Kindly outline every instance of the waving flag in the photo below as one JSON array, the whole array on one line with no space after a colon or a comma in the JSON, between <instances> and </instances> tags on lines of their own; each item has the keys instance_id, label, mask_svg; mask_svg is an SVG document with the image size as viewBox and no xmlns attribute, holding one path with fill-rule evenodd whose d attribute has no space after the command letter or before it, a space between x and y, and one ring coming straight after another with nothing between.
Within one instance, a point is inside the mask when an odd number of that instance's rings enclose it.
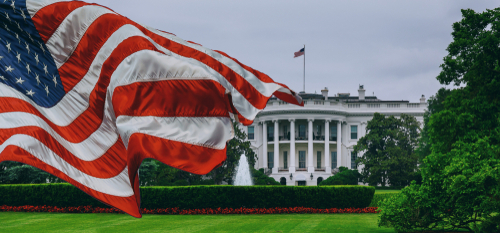
<instances>
[{"instance_id":1,"label":"waving flag","mask_svg":"<svg viewBox=\"0 0 500 233\"><path fill-rule=\"evenodd\" d=\"M294 58L301 56L305 54L305 48L303 48L298 51L294 53Z\"/></svg>"},{"instance_id":2,"label":"waving flag","mask_svg":"<svg viewBox=\"0 0 500 233\"><path fill-rule=\"evenodd\" d=\"M301 98L283 84L276 83L266 75L247 66L219 51L211 50L194 43L185 41L171 34L141 25L102 6L76 1L39 0L4 0L0 5L0 162L8 160L22 162L44 170L65 180L97 199L137 217L141 217L137 170L144 158L152 158L174 167L197 174L206 174L226 159L226 142L233 137L230 116L246 125L250 124L272 95L290 103L303 105Z\"/></svg>"}]
</instances>

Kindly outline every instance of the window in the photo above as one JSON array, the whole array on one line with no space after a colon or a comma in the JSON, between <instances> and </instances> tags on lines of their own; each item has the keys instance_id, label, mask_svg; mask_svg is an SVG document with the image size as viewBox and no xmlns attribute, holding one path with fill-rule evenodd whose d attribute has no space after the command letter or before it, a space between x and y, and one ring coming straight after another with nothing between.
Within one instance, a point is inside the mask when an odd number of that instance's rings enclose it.
<instances>
[{"instance_id":1,"label":"window","mask_svg":"<svg viewBox=\"0 0 500 233\"><path fill-rule=\"evenodd\" d=\"M323 180L323 178L322 177L318 177L317 180L317 185L319 185Z\"/></svg>"},{"instance_id":2,"label":"window","mask_svg":"<svg viewBox=\"0 0 500 233\"><path fill-rule=\"evenodd\" d=\"M331 152L331 166L332 170L333 168L337 168L337 152Z\"/></svg>"},{"instance_id":3,"label":"window","mask_svg":"<svg viewBox=\"0 0 500 233\"><path fill-rule=\"evenodd\" d=\"M306 186L306 181L296 181L298 182L298 186Z\"/></svg>"},{"instance_id":4,"label":"window","mask_svg":"<svg viewBox=\"0 0 500 233\"><path fill-rule=\"evenodd\" d=\"M290 140L289 136L288 127L287 125L283 125L283 138L287 140Z\"/></svg>"},{"instance_id":5,"label":"window","mask_svg":"<svg viewBox=\"0 0 500 233\"><path fill-rule=\"evenodd\" d=\"M316 129L317 133L317 136L321 136L321 125L316 125L317 131Z\"/></svg>"},{"instance_id":6,"label":"window","mask_svg":"<svg viewBox=\"0 0 500 233\"><path fill-rule=\"evenodd\" d=\"M299 151L299 168L306 168L306 160L305 151Z\"/></svg>"},{"instance_id":7,"label":"window","mask_svg":"<svg viewBox=\"0 0 500 233\"><path fill-rule=\"evenodd\" d=\"M280 180L280 184L282 185L286 185L286 178L285 177L281 177Z\"/></svg>"},{"instance_id":8,"label":"window","mask_svg":"<svg viewBox=\"0 0 500 233\"><path fill-rule=\"evenodd\" d=\"M248 138L249 140L253 140L254 138L254 126L248 126Z\"/></svg>"},{"instance_id":9,"label":"window","mask_svg":"<svg viewBox=\"0 0 500 233\"><path fill-rule=\"evenodd\" d=\"M283 154L284 168L285 169L289 168L288 167L288 161L286 160L288 160L287 156L288 157L287 153L288 155L287 151L284 151Z\"/></svg>"},{"instance_id":10,"label":"window","mask_svg":"<svg viewBox=\"0 0 500 233\"><path fill-rule=\"evenodd\" d=\"M351 139L357 139L357 125L351 125Z\"/></svg>"},{"instance_id":11,"label":"window","mask_svg":"<svg viewBox=\"0 0 500 233\"><path fill-rule=\"evenodd\" d=\"M357 165L355 161L356 161L357 155L356 153L352 152L351 153L351 169L357 169Z\"/></svg>"},{"instance_id":12,"label":"window","mask_svg":"<svg viewBox=\"0 0 500 233\"><path fill-rule=\"evenodd\" d=\"M267 131L268 135L268 141L274 141L274 126L268 126L268 133Z\"/></svg>"},{"instance_id":13,"label":"window","mask_svg":"<svg viewBox=\"0 0 500 233\"><path fill-rule=\"evenodd\" d=\"M268 168L271 169L274 167L274 152L268 152Z\"/></svg>"},{"instance_id":14,"label":"window","mask_svg":"<svg viewBox=\"0 0 500 233\"><path fill-rule=\"evenodd\" d=\"M306 126L304 125L299 125L299 138L304 139L305 139L306 135Z\"/></svg>"},{"instance_id":15,"label":"window","mask_svg":"<svg viewBox=\"0 0 500 233\"><path fill-rule=\"evenodd\" d=\"M317 168L321 168L321 151L317 151Z\"/></svg>"},{"instance_id":16,"label":"window","mask_svg":"<svg viewBox=\"0 0 500 233\"><path fill-rule=\"evenodd\" d=\"M337 141L337 125L331 125L330 128L330 141Z\"/></svg>"}]
</instances>

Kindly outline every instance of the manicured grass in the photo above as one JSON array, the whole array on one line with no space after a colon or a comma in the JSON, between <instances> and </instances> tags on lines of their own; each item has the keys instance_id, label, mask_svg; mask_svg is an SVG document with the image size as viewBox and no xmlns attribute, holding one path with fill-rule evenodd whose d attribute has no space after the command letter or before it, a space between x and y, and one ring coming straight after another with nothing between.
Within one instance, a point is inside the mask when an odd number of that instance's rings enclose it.
<instances>
[{"instance_id":1,"label":"manicured grass","mask_svg":"<svg viewBox=\"0 0 500 233\"><path fill-rule=\"evenodd\" d=\"M402 190L377 190L376 189L375 194L395 193L398 193Z\"/></svg>"},{"instance_id":2,"label":"manicured grass","mask_svg":"<svg viewBox=\"0 0 500 233\"><path fill-rule=\"evenodd\" d=\"M48 213L30 213L0 212L0 232L38 232L47 231L70 232L130 232L134 231L161 232L394 232L393 228L377 228L377 214L291 214L269 215L143 215L143 219L137 219L124 214L70 214Z\"/></svg>"}]
</instances>

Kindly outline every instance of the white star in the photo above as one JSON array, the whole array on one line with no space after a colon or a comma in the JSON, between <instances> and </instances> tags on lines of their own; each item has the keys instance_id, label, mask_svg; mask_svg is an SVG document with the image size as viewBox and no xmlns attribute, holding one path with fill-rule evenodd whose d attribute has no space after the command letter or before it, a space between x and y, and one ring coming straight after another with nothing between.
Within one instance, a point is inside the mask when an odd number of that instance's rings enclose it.
<instances>
[{"instance_id":1,"label":"white star","mask_svg":"<svg viewBox=\"0 0 500 233\"><path fill-rule=\"evenodd\" d=\"M29 65L28 62L26 67L28 74L30 74L31 70Z\"/></svg>"},{"instance_id":2,"label":"white star","mask_svg":"<svg viewBox=\"0 0 500 233\"><path fill-rule=\"evenodd\" d=\"M49 88L46 84L45 86L45 90L47 94L48 97L49 94Z\"/></svg>"},{"instance_id":3,"label":"white star","mask_svg":"<svg viewBox=\"0 0 500 233\"><path fill-rule=\"evenodd\" d=\"M13 10L15 14L15 2L16 1L12 0L12 4L10 5L13 9Z\"/></svg>"},{"instance_id":4,"label":"white star","mask_svg":"<svg viewBox=\"0 0 500 233\"><path fill-rule=\"evenodd\" d=\"M26 20L26 15L24 14L24 10L21 10L21 15L23 18L25 22Z\"/></svg>"},{"instance_id":5,"label":"white star","mask_svg":"<svg viewBox=\"0 0 500 233\"><path fill-rule=\"evenodd\" d=\"M16 78L16 83L20 83L22 86L23 82L24 82L26 81L21 78L23 77L19 77L19 79Z\"/></svg>"},{"instance_id":6,"label":"white star","mask_svg":"<svg viewBox=\"0 0 500 233\"><path fill-rule=\"evenodd\" d=\"M43 43L38 42L40 46L40 47L44 54L45 54L45 50L42 44Z\"/></svg>"},{"instance_id":7,"label":"white star","mask_svg":"<svg viewBox=\"0 0 500 233\"><path fill-rule=\"evenodd\" d=\"M6 24L4 22L4 27L9 33L10 31L10 30Z\"/></svg>"},{"instance_id":8,"label":"white star","mask_svg":"<svg viewBox=\"0 0 500 233\"><path fill-rule=\"evenodd\" d=\"M28 55L30 52L29 43L28 45L25 41L27 52L28 50Z\"/></svg>"},{"instance_id":9,"label":"white star","mask_svg":"<svg viewBox=\"0 0 500 233\"><path fill-rule=\"evenodd\" d=\"M11 20L7 12L4 12L6 16L6 19L10 20L8 21L11 22Z\"/></svg>"},{"instance_id":10,"label":"white star","mask_svg":"<svg viewBox=\"0 0 500 233\"><path fill-rule=\"evenodd\" d=\"M29 39L33 42L34 42L33 38L32 38L30 33L26 32L29 37Z\"/></svg>"},{"instance_id":11,"label":"white star","mask_svg":"<svg viewBox=\"0 0 500 233\"><path fill-rule=\"evenodd\" d=\"M55 75L53 75L53 82L55 83L55 87L57 87L57 79Z\"/></svg>"},{"instance_id":12,"label":"white star","mask_svg":"<svg viewBox=\"0 0 500 233\"><path fill-rule=\"evenodd\" d=\"M23 31L23 30L18 22L15 22L20 30Z\"/></svg>"},{"instance_id":13,"label":"white star","mask_svg":"<svg viewBox=\"0 0 500 233\"><path fill-rule=\"evenodd\" d=\"M26 90L27 93L25 94L30 96L33 97L33 95L36 93L31 90L30 91Z\"/></svg>"},{"instance_id":14,"label":"white star","mask_svg":"<svg viewBox=\"0 0 500 233\"><path fill-rule=\"evenodd\" d=\"M5 57L2 56L0 56L0 60L1 60Z\"/></svg>"},{"instance_id":15,"label":"white star","mask_svg":"<svg viewBox=\"0 0 500 233\"><path fill-rule=\"evenodd\" d=\"M7 81L7 80L4 76L0 76L0 80L1 79L5 81Z\"/></svg>"},{"instance_id":16,"label":"white star","mask_svg":"<svg viewBox=\"0 0 500 233\"><path fill-rule=\"evenodd\" d=\"M35 59L38 66L39 60L38 55L39 54L35 53Z\"/></svg>"},{"instance_id":17,"label":"white star","mask_svg":"<svg viewBox=\"0 0 500 233\"><path fill-rule=\"evenodd\" d=\"M15 32L16 38L18 41L20 45L20 39L18 34L16 33Z\"/></svg>"},{"instance_id":18,"label":"white star","mask_svg":"<svg viewBox=\"0 0 500 233\"><path fill-rule=\"evenodd\" d=\"M40 83L39 75L35 73L35 78L37 82L37 85L41 84Z\"/></svg>"},{"instance_id":19,"label":"white star","mask_svg":"<svg viewBox=\"0 0 500 233\"><path fill-rule=\"evenodd\" d=\"M47 65L46 66L44 62L43 65L44 63L44 68L43 69L45 73L46 76L48 74Z\"/></svg>"},{"instance_id":20,"label":"white star","mask_svg":"<svg viewBox=\"0 0 500 233\"><path fill-rule=\"evenodd\" d=\"M15 69L10 66L7 67L6 65L5 68L6 70L4 71L9 72L11 72Z\"/></svg>"},{"instance_id":21,"label":"white star","mask_svg":"<svg viewBox=\"0 0 500 233\"><path fill-rule=\"evenodd\" d=\"M11 44L8 42L6 42L6 46L8 50L9 54L11 50Z\"/></svg>"},{"instance_id":22,"label":"white star","mask_svg":"<svg viewBox=\"0 0 500 233\"><path fill-rule=\"evenodd\" d=\"M21 54L20 54L16 51L17 54L16 57L18 60L18 64L21 60L21 56L20 58Z\"/></svg>"}]
</instances>

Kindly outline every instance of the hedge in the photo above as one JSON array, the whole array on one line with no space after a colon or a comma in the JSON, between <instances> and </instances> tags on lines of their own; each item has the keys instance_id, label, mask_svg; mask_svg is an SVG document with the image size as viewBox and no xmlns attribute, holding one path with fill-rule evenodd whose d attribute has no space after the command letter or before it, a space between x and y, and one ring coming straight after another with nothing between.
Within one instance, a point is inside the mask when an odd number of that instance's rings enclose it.
<instances>
[{"instance_id":1,"label":"hedge","mask_svg":"<svg viewBox=\"0 0 500 233\"><path fill-rule=\"evenodd\" d=\"M153 209L162 208L196 209L205 208L268 208L305 207L322 209L333 208L364 208L369 206L375 191L374 187L364 186L274 186L189 186L175 187L169 186L167 187L141 187L141 208ZM0 205L15 206L23 206L27 205L38 206L76 207L81 206L108 207L70 184L42 184L40 185L0 185Z\"/></svg>"}]
</instances>

